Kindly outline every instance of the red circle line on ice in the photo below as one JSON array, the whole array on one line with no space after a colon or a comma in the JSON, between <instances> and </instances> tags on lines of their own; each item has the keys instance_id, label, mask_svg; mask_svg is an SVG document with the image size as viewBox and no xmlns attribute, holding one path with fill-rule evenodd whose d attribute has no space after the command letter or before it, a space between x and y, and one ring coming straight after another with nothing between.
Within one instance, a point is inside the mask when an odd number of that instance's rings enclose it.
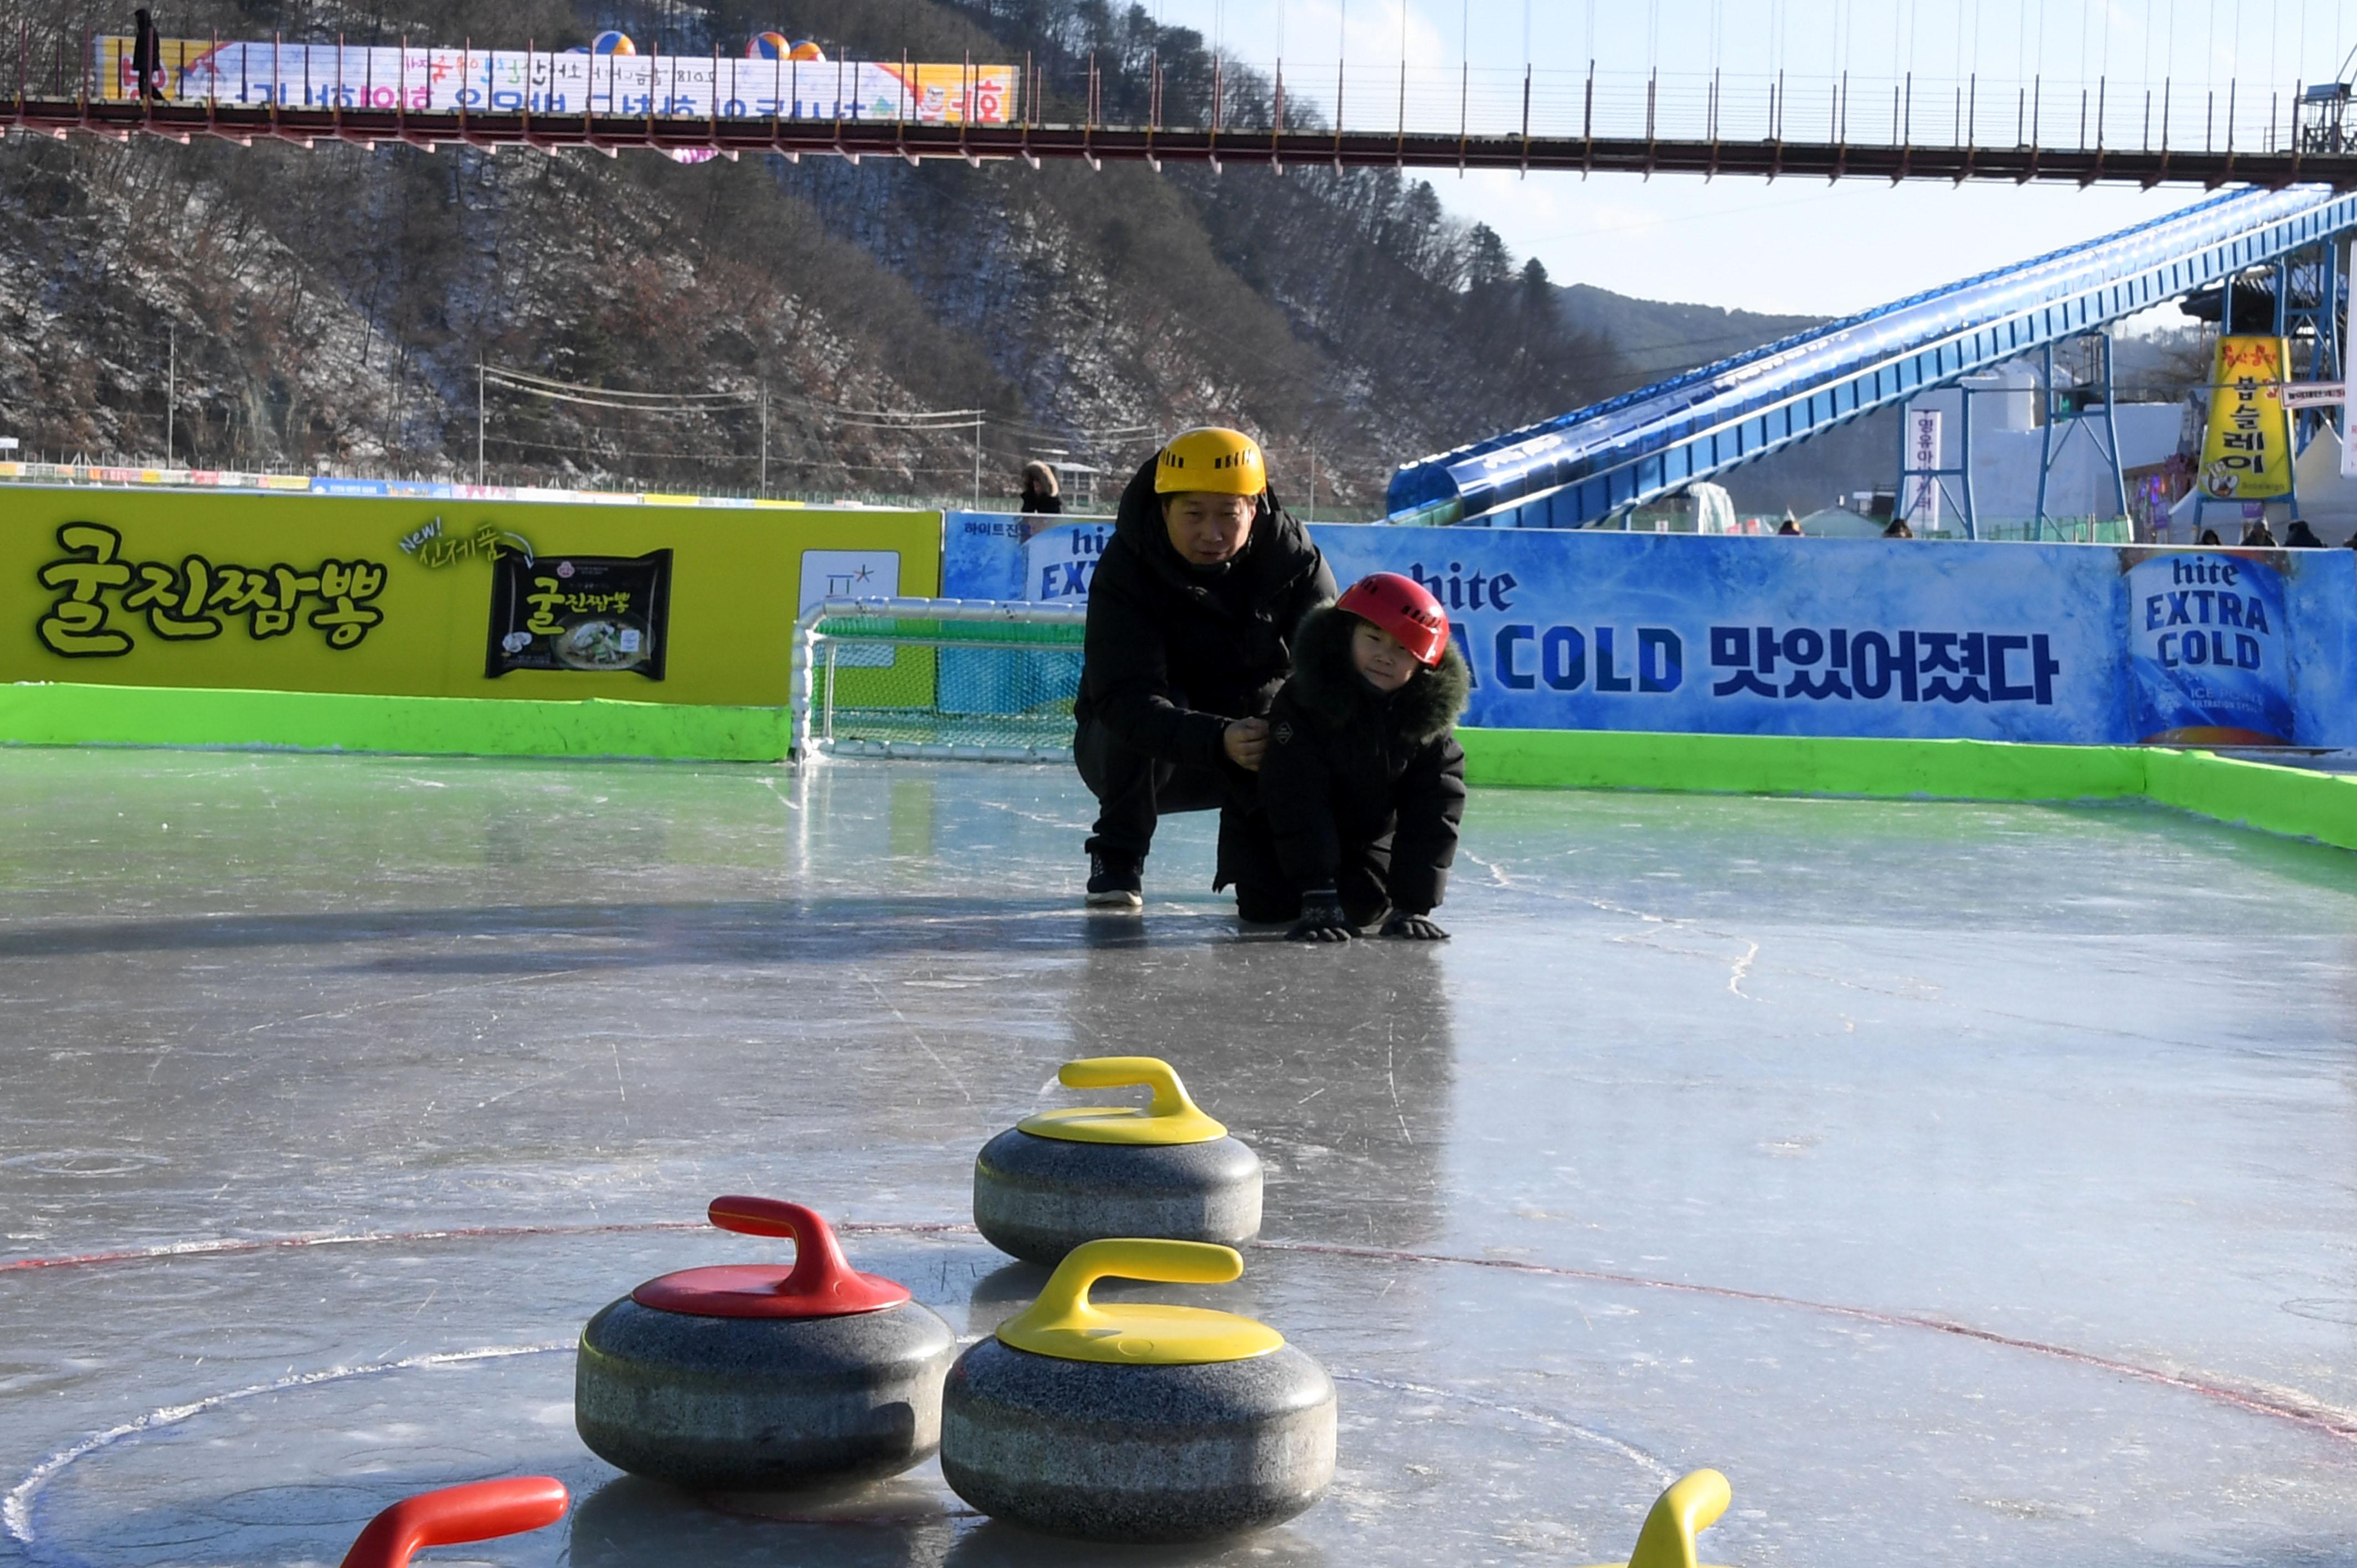
<instances>
[{"instance_id":1,"label":"red circle line on ice","mask_svg":"<svg viewBox=\"0 0 2357 1568\"><path fill-rule=\"evenodd\" d=\"M1809 1312L1887 1326L1940 1334L2047 1358L2190 1393L2258 1415L2286 1421L2345 1443L2357 1444L2357 1416L2328 1406L2114 1359L2066 1346L2002 1333L1939 1316L1816 1301L1767 1292L1530 1262L1314 1241L1261 1240L1248 1244L1252 1250L1437 1267L1463 1267L1681 1294ZM368 1231L264 1239L199 1239L139 1248L0 1262L0 1273L127 1265L184 1258L244 1255L312 1248L706 1230L708 1219L560 1225L463 1227L410 1231ZM971 1236L975 1228L958 1222L844 1222L833 1228L845 1235Z\"/></svg>"}]
</instances>

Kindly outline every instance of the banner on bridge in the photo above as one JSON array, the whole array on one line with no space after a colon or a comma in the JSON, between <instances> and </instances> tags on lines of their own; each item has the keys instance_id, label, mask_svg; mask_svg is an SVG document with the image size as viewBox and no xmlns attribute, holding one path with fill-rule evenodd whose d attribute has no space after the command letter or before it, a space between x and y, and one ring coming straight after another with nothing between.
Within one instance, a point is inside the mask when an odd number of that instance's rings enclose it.
<instances>
[{"instance_id":1,"label":"banner on bridge","mask_svg":"<svg viewBox=\"0 0 2357 1568\"><path fill-rule=\"evenodd\" d=\"M2049 743L2357 746L2357 561L2349 551L2206 550L1712 537L1609 532L1316 525L1311 531L1341 585L1376 570L1414 575L1441 598L1476 681L1466 722L1480 726L2004 740ZM1106 524L950 513L943 592L952 596L1068 601L1082 596Z\"/></svg>"},{"instance_id":2,"label":"banner on bridge","mask_svg":"<svg viewBox=\"0 0 2357 1568\"><path fill-rule=\"evenodd\" d=\"M740 59L711 56L630 56L579 53L165 39L160 44L167 95L176 102L444 113L640 115L732 120L785 118L1004 125L1012 122L1019 86L1017 66ZM124 102L139 97L131 38L95 39L95 73L102 99Z\"/></svg>"}]
</instances>

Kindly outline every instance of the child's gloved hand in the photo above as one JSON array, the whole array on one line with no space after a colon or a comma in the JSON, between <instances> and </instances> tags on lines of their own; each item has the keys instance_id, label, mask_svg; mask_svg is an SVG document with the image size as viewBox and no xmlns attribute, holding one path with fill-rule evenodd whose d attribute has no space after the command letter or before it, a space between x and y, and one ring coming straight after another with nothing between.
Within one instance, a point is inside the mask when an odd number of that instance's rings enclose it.
<instances>
[{"instance_id":1,"label":"child's gloved hand","mask_svg":"<svg viewBox=\"0 0 2357 1568\"><path fill-rule=\"evenodd\" d=\"M1322 942L1345 942L1359 934L1349 922L1337 890L1332 888L1308 890L1302 895L1300 918L1287 933L1288 940Z\"/></svg>"},{"instance_id":2,"label":"child's gloved hand","mask_svg":"<svg viewBox=\"0 0 2357 1568\"><path fill-rule=\"evenodd\" d=\"M1448 940L1451 935L1426 915L1395 911L1383 923L1380 934L1384 937L1418 940Z\"/></svg>"}]
</instances>

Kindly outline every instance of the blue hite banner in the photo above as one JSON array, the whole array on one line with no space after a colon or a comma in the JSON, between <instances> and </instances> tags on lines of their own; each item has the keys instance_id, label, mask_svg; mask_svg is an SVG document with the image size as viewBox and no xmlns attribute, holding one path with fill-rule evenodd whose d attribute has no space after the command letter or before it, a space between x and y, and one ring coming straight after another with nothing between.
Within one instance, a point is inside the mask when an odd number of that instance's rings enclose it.
<instances>
[{"instance_id":1,"label":"blue hite banner","mask_svg":"<svg viewBox=\"0 0 2357 1568\"><path fill-rule=\"evenodd\" d=\"M2348 551L2214 551L1319 525L1311 530L1341 585L1380 569L1417 576L1442 599L1476 681L1466 723L1482 726L2114 743L2357 745L2357 562ZM943 591L963 596L1065 599L1082 595L1103 524L1026 529L1049 521L952 514Z\"/></svg>"},{"instance_id":2,"label":"blue hite banner","mask_svg":"<svg viewBox=\"0 0 2357 1568\"><path fill-rule=\"evenodd\" d=\"M947 597L1084 605L1095 564L1113 526L1110 519L1072 521L1060 517L951 511L945 514L942 594ZM1024 711L1043 689L1063 689L1076 676L1077 655L1049 652L1017 655L944 649L940 656L940 703L947 712L1002 714Z\"/></svg>"},{"instance_id":3,"label":"blue hite banner","mask_svg":"<svg viewBox=\"0 0 2357 1568\"><path fill-rule=\"evenodd\" d=\"M951 511L944 516L943 595L947 597L1084 603L1096 560L1113 530L1111 519L1074 520L1061 517Z\"/></svg>"}]
</instances>

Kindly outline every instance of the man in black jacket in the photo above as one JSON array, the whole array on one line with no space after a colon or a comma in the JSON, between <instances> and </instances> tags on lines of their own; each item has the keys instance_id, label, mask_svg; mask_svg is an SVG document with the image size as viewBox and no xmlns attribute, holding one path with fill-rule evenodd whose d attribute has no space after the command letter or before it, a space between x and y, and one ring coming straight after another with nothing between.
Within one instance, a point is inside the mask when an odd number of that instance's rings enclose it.
<instances>
[{"instance_id":1,"label":"man in black jacket","mask_svg":"<svg viewBox=\"0 0 2357 1568\"><path fill-rule=\"evenodd\" d=\"M1307 532L1267 489L1263 453L1248 435L1209 426L1175 436L1129 483L1092 580L1075 738L1075 763L1101 807L1092 839L1088 902L1094 907L1141 908L1142 865L1163 812L1222 809L1219 888L1232 881L1243 835L1267 832L1256 809L1255 776L1267 746L1269 702L1292 668L1287 639L1308 609L1334 597L1334 579Z\"/></svg>"}]
</instances>

